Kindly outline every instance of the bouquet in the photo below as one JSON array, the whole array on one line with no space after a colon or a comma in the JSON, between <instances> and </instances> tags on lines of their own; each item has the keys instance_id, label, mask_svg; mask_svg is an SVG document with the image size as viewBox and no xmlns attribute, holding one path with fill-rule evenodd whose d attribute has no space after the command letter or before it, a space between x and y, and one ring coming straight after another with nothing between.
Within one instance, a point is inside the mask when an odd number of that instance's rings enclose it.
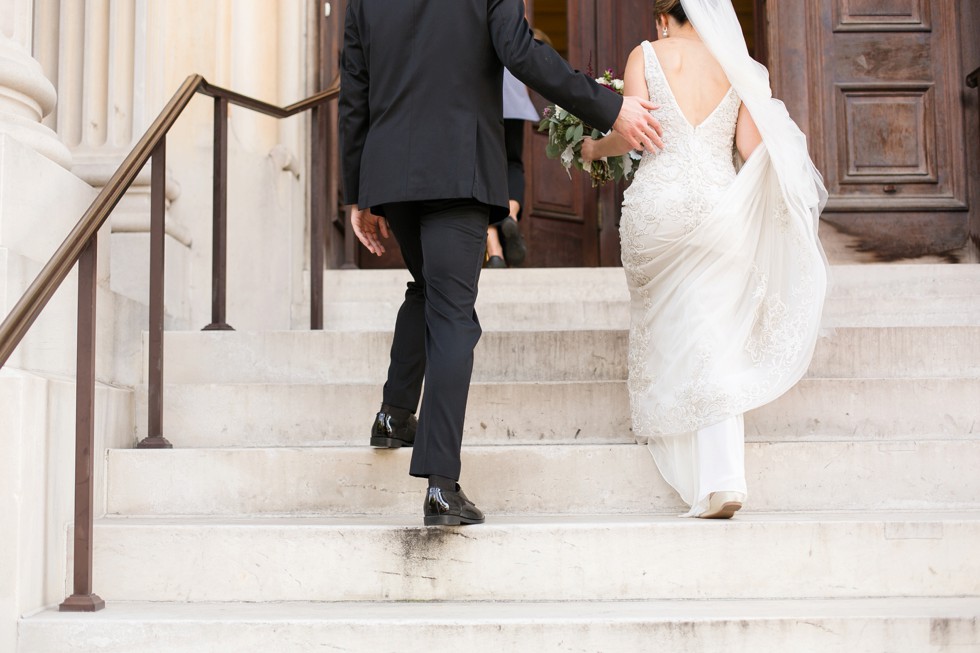
<instances>
[{"instance_id":1,"label":"bouquet","mask_svg":"<svg viewBox=\"0 0 980 653\"><path fill-rule=\"evenodd\" d=\"M631 178L636 168L636 163L641 158L638 152L632 151L625 155L614 157L607 157L594 161L587 169L581 157L582 142L587 135L595 139L601 138L604 134L558 106L553 104L545 109L543 118L539 125L539 132L548 131L549 137L546 152L547 158L560 159L571 179L571 168L588 172L591 176L593 189L608 182ZM596 81L611 91L622 95L624 86L623 80L616 77L612 70L606 70Z\"/></svg>"}]
</instances>

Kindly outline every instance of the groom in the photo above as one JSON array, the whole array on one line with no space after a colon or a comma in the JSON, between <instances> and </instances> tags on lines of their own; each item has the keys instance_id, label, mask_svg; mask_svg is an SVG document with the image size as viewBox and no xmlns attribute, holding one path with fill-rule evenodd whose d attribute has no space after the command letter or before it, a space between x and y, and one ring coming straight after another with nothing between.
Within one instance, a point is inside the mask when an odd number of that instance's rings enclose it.
<instances>
[{"instance_id":1,"label":"groom","mask_svg":"<svg viewBox=\"0 0 980 653\"><path fill-rule=\"evenodd\" d=\"M572 69L553 49L533 39L522 0L349 0L345 25L339 117L344 192L356 236L375 255L385 252L381 239L393 232L412 278L398 314L381 409L372 428L371 445L382 448L413 447L410 475L427 478L429 486L423 507L425 525L482 524L484 516L459 487L461 441L475 346L482 332L474 309L488 223L508 214L507 171L502 113L502 76L504 66L528 86L601 130L616 129L637 149L662 147L659 125L650 114L653 104L634 97L624 99ZM425 393L418 422L414 417L425 377Z\"/></svg>"}]
</instances>

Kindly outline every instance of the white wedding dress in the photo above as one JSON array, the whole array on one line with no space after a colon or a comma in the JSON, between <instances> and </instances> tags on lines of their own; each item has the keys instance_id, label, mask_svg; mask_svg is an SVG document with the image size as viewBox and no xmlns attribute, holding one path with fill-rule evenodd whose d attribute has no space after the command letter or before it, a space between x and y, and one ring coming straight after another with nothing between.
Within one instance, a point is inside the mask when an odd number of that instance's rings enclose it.
<instances>
[{"instance_id":1,"label":"white wedding dress","mask_svg":"<svg viewBox=\"0 0 980 653\"><path fill-rule=\"evenodd\" d=\"M819 212L817 192L801 201L787 186L770 154L762 124L763 142L738 171L734 146L737 117L742 100L734 85L709 117L695 127L680 110L651 43L642 44L649 95L662 107L654 113L664 127L665 150L644 154L632 184L625 193L621 224L622 260L631 296L631 321L629 351L629 389L633 430L639 441L646 441L662 474L691 508L688 517L705 513L711 492L730 491L746 494L743 413L778 397L798 381L808 366L816 340L827 283L826 264L816 236L814 210Z\"/></svg>"}]
</instances>

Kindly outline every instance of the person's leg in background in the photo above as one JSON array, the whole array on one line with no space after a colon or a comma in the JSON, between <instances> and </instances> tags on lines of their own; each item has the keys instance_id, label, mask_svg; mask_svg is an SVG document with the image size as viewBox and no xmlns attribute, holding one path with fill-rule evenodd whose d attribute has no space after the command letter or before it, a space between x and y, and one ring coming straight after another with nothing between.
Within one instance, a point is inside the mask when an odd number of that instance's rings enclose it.
<instances>
[{"instance_id":1,"label":"person's leg in background","mask_svg":"<svg viewBox=\"0 0 980 653\"><path fill-rule=\"evenodd\" d=\"M509 215L499 225L499 231L503 238L504 257L508 266L517 267L523 265L527 254L527 246L519 227L518 222L522 215L526 186L523 159L525 121L517 119L508 119L504 121L505 133L505 144L508 163L508 177Z\"/></svg>"}]
</instances>

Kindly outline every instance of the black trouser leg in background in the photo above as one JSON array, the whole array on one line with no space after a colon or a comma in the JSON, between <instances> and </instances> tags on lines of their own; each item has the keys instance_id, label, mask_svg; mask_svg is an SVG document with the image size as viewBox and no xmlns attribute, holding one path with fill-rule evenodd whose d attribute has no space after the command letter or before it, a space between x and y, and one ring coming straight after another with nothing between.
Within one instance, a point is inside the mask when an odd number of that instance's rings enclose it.
<instances>
[{"instance_id":1,"label":"black trouser leg in background","mask_svg":"<svg viewBox=\"0 0 980 653\"><path fill-rule=\"evenodd\" d=\"M515 218L520 218L524 208L526 183L523 160L525 125L525 121L516 119L506 119L504 123L505 129L505 145L508 167L508 195L509 199L517 201L521 206L519 213Z\"/></svg>"},{"instance_id":2,"label":"black trouser leg in background","mask_svg":"<svg viewBox=\"0 0 980 653\"><path fill-rule=\"evenodd\" d=\"M385 388L385 403L410 409L414 406L401 404L417 398L422 376L419 369L424 370L425 388L414 445L410 474L419 477L437 476L459 479L462 433L473 363L473 351L482 333L474 308L483 259L490 208L472 200L444 200L385 204L384 211L413 278L397 320L388 379Z\"/></svg>"}]
</instances>

